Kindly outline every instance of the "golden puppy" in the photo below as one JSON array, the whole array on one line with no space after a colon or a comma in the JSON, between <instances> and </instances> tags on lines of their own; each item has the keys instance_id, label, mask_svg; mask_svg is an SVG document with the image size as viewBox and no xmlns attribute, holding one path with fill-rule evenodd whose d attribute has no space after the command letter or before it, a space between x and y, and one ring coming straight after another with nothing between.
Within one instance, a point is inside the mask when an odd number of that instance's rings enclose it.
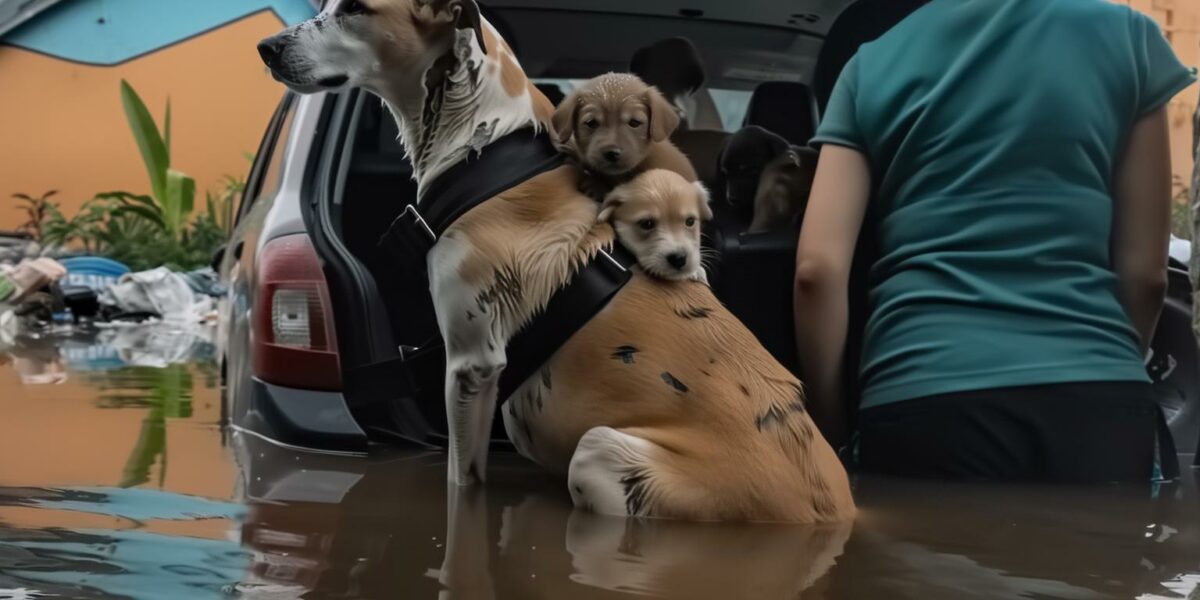
<instances>
[{"instance_id":1,"label":"golden puppy","mask_svg":"<svg viewBox=\"0 0 1200 600\"><path fill-rule=\"evenodd\" d=\"M667 139L680 123L679 117L673 106L655 89L632 74L609 73L590 80L569 94L558 107L551 120L560 148L579 162L588 175L581 180L581 190L598 200L615 186L646 170L658 168L674 171L689 181L697 181L696 172L684 154Z\"/></svg>"},{"instance_id":2,"label":"golden puppy","mask_svg":"<svg viewBox=\"0 0 1200 600\"><path fill-rule=\"evenodd\" d=\"M604 200L598 219L612 224L622 245L635 255L641 268L649 274L663 279L676 280L689 279L708 283L701 260L700 243L700 222L712 219L708 190L699 182L690 183L679 174L663 169L652 169L613 189Z\"/></svg>"}]
</instances>

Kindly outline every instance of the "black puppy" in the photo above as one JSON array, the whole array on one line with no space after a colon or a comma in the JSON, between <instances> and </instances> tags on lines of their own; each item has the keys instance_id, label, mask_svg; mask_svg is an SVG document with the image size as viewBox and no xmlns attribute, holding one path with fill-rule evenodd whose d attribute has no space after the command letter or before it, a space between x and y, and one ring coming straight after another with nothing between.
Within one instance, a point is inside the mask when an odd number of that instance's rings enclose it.
<instances>
[{"instance_id":1,"label":"black puppy","mask_svg":"<svg viewBox=\"0 0 1200 600\"><path fill-rule=\"evenodd\" d=\"M720 171L725 184L725 200L744 214L748 214L752 211L759 180L763 170L768 164L786 152L790 146L786 139L759 126L752 125L743 128L731 135L724 144L720 156Z\"/></svg>"},{"instance_id":2,"label":"black puppy","mask_svg":"<svg viewBox=\"0 0 1200 600\"><path fill-rule=\"evenodd\" d=\"M817 152L811 148L791 145L782 137L759 126L748 126L731 135L723 147L720 162L726 201L743 215L752 215L752 221L747 231L753 233L784 228L797 222L807 202L816 168Z\"/></svg>"}]
</instances>

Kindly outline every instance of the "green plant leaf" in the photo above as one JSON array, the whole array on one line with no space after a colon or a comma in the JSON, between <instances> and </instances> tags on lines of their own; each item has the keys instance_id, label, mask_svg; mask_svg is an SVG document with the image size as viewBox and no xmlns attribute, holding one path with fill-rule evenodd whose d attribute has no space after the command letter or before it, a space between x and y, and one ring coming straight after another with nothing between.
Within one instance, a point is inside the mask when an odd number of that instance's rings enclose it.
<instances>
[{"instance_id":1,"label":"green plant leaf","mask_svg":"<svg viewBox=\"0 0 1200 600\"><path fill-rule=\"evenodd\" d=\"M189 218L194 207L195 187L195 180L182 172L168 169L167 186L167 192L161 207L168 230L176 239Z\"/></svg>"},{"instance_id":2,"label":"green plant leaf","mask_svg":"<svg viewBox=\"0 0 1200 600\"><path fill-rule=\"evenodd\" d=\"M167 224L163 219L162 214L145 206L128 204L114 208L112 212L114 216L134 215L151 223L157 227L165 231L169 231Z\"/></svg>"},{"instance_id":3,"label":"green plant leaf","mask_svg":"<svg viewBox=\"0 0 1200 600\"><path fill-rule=\"evenodd\" d=\"M171 147L171 133L172 129L171 112L171 104L170 99L168 96L166 103L163 131L163 139L164 145L167 155L167 166L169 167L170 163Z\"/></svg>"},{"instance_id":4,"label":"green plant leaf","mask_svg":"<svg viewBox=\"0 0 1200 600\"><path fill-rule=\"evenodd\" d=\"M167 173L169 166L169 156L164 142L153 119L141 98L127 81L122 80L120 85L122 101L128 122L146 167L154 197L161 200L166 195Z\"/></svg>"},{"instance_id":5,"label":"green plant leaf","mask_svg":"<svg viewBox=\"0 0 1200 600\"><path fill-rule=\"evenodd\" d=\"M108 201L133 202L147 206L155 210L161 211L161 209L156 201L152 198L148 196L135 194L124 191L114 191L112 192L107 192L95 195L95 199Z\"/></svg>"}]
</instances>

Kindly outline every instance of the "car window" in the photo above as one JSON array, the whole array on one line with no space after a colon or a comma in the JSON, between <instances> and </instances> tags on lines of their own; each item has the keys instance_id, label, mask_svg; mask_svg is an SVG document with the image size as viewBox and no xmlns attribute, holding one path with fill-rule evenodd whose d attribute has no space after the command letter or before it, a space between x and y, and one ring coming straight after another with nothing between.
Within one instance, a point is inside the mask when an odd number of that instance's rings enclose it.
<instances>
[{"instance_id":1,"label":"car window","mask_svg":"<svg viewBox=\"0 0 1200 600\"><path fill-rule=\"evenodd\" d=\"M741 128L749 103L752 92L747 90L705 88L710 92L720 117L724 130L731 132ZM558 85L565 95L588 80L580 79L537 78L534 82Z\"/></svg>"},{"instance_id":2,"label":"car window","mask_svg":"<svg viewBox=\"0 0 1200 600\"><path fill-rule=\"evenodd\" d=\"M282 166L291 132L291 127L294 111L293 95L289 93L280 104L268 127L251 172L238 214L239 221L260 198L272 196L278 191L282 181Z\"/></svg>"}]
</instances>

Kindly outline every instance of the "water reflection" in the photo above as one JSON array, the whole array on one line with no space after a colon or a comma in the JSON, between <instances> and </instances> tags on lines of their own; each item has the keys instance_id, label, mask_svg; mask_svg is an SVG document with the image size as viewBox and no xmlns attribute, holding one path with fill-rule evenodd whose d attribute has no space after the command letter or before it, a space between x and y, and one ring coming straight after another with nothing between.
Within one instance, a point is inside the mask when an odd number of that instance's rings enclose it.
<instances>
[{"instance_id":1,"label":"water reflection","mask_svg":"<svg viewBox=\"0 0 1200 600\"><path fill-rule=\"evenodd\" d=\"M158 368L191 363L211 363L214 351L214 328L210 326L159 322L155 323L113 325L101 328L93 326L59 326L29 329L0 335L0 364L10 361L25 385L60 383L66 380L68 372L103 372L128 366Z\"/></svg>"},{"instance_id":2,"label":"water reflection","mask_svg":"<svg viewBox=\"0 0 1200 600\"><path fill-rule=\"evenodd\" d=\"M238 544L220 536L204 537L194 528L190 535L179 535L175 523L206 522L220 530L231 530L242 509L238 505L148 490L128 490L117 488L66 489L0 488L0 590L23 588L47 596L70 598L218 598L232 581L239 580L250 558ZM5 523L15 517L57 526L15 527ZM97 516L112 517L110 528L89 527ZM21 517L14 507L36 508L39 512Z\"/></svg>"},{"instance_id":3,"label":"water reflection","mask_svg":"<svg viewBox=\"0 0 1200 600\"><path fill-rule=\"evenodd\" d=\"M571 510L560 484L514 458L500 459L486 488L445 488L443 456L435 453L402 453L366 460L296 454L245 436L234 439L248 510L241 541L256 552L251 582L313 590L316 597L374 598L404 591L406 597L472 598L593 597L644 595L680 598L1129 598L1139 597L1188 598L1200 573L1200 503L1196 495L1196 472L1187 472L1185 481L1156 488L953 485L865 478L856 482L863 513L853 528L714 524L614 519Z\"/></svg>"},{"instance_id":4,"label":"water reflection","mask_svg":"<svg viewBox=\"0 0 1200 600\"><path fill-rule=\"evenodd\" d=\"M299 454L267 444L252 436L234 434L235 454L243 471L248 511L241 541L254 550L253 583L294 586L315 592L316 597L374 598L405 591L407 597L472 598L589 597L606 592L696 598L793 598L813 585L833 566L849 535L851 526L820 527L676 523L666 521L617 519L572 510L560 483L513 457L499 457L486 487L458 488L445 486L445 461L441 453L401 453L369 460Z\"/></svg>"},{"instance_id":5,"label":"water reflection","mask_svg":"<svg viewBox=\"0 0 1200 600\"><path fill-rule=\"evenodd\" d=\"M226 597L266 599L323 598L604 598L642 596L685 598L1136 598L1150 600L1196 598L1200 575L1200 501L1195 470L1186 471L1182 482L1150 488L952 485L860 477L854 483L862 514L852 527L707 524L617 519L573 511L561 482L513 455L495 455L486 487L447 488L443 453L376 448L367 459L321 455L283 449L246 434L223 435L219 427L220 399L210 346L203 335L171 341L169 329L120 332L61 332L13 340L0 351L0 403L0 599L19 588L64 598L204 599ZM48 373L61 368L61 385L27 385L19 359Z\"/></svg>"}]
</instances>

